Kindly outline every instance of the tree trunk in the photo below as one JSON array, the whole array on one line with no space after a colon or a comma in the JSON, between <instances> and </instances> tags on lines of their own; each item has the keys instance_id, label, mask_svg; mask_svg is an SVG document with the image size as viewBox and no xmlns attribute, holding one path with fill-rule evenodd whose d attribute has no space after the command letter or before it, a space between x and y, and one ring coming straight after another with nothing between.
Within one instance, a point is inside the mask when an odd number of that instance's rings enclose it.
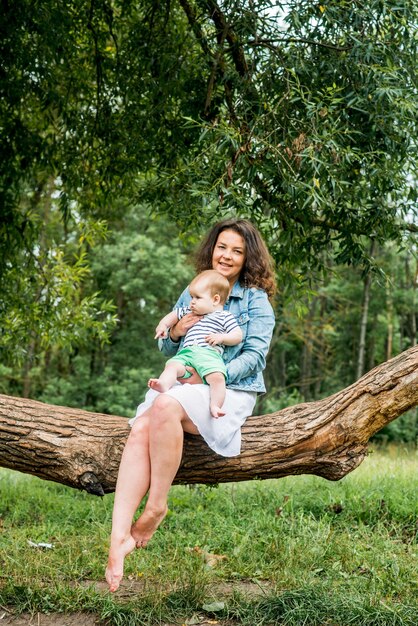
<instances>
[{"instance_id":1,"label":"tree trunk","mask_svg":"<svg viewBox=\"0 0 418 626\"><path fill-rule=\"evenodd\" d=\"M416 347L417 343L417 312L416 308L417 300L418 271L418 261L417 259L415 268L415 272L413 276L412 288L413 292L412 304L411 319L411 345Z\"/></svg>"},{"instance_id":2,"label":"tree trunk","mask_svg":"<svg viewBox=\"0 0 418 626\"><path fill-rule=\"evenodd\" d=\"M315 362L314 398L317 398L321 396L321 387L323 382L324 372L324 365L327 352L327 344L324 329L326 322L327 299L324 295L320 295L319 299L320 303L319 322L319 329L317 341L319 349L317 351Z\"/></svg>"},{"instance_id":3,"label":"tree trunk","mask_svg":"<svg viewBox=\"0 0 418 626\"><path fill-rule=\"evenodd\" d=\"M376 364L376 360L375 356L376 352L376 330L378 319L378 312L374 310L372 319L370 323L368 324L370 337L368 344L367 357L367 370L371 370ZM400 351L404 350L402 348Z\"/></svg>"},{"instance_id":4,"label":"tree trunk","mask_svg":"<svg viewBox=\"0 0 418 626\"><path fill-rule=\"evenodd\" d=\"M361 314L359 344L357 364L357 376L358 380L363 374L365 369L366 341L370 295L372 280L372 275L370 270L369 270L364 280L363 287L363 292ZM371 244L370 253L370 257L374 256L376 243L374 240Z\"/></svg>"},{"instance_id":5,"label":"tree trunk","mask_svg":"<svg viewBox=\"0 0 418 626\"><path fill-rule=\"evenodd\" d=\"M23 382L22 395L24 398L28 398L30 394L31 386L31 369L32 369L36 346L36 342L34 338L31 338L27 351L23 369Z\"/></svg>"},{"instance_id":6,"label":"tree trunk","mask_svg":"<svg viewBox=\"0 0 418 626\"><path fill-rule=\"evenodd\" d=\"M312 375L313 353L314 331L314 322L317 304L317 298L314 298L310 304L309 313L305 320L303 336L303 347L301 357L301 371L300 390L305 401L309 401L312 396L312 387L313 379Z\"/></svg>"},{"instance_id":7,"label":"tree trunk","mask_svg":"<svg viewBox=\"0 0 418 626\"><path fill-rule=\"evenodd\" d=\"M199 437L187 436L182 464L176 478L177 483L212 483L276 477L304 473L315 474L331 480L338 480L358 466L366 455L368 439L382 427L418 404L418 345L374 369L348 388L320 401L296 405L268 415L250 417L242 429L243 439L241 456L226 459L214 454ZM30 400L0 395L0 465L32 474L100 495L114 490L121 453L129 430L126 418L49 405Z\"/></svg>"},{"instance_id":8,"label":"tree trunk","mask_svg":"<svg viewBox=\"0 0 418 626\"><path fill-rule=\"evenodd\" d=\"M388 360L392 357L393 347L394 321L393 323L394 314L393 295L392 291L391 282L389 277L386 282L386 296L387 318L387 330L386 353L386 359Z\"/></svg>"}]
</instances>

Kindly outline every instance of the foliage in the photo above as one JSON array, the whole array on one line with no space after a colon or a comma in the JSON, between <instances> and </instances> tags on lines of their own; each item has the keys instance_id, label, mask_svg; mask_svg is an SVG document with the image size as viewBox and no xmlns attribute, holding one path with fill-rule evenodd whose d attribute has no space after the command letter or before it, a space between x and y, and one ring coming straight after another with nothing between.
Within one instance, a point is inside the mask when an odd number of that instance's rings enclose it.
<instances>
[{"instance_id":1,"label":"foliage","mask_svg":"<svg viewBox=\"0 0 418 626\"><path fill-rule=\"evenodd\" d=\"M322 5L301 1L283 4L284 25L262 2L255 15L249 8L243 16L240 4L226 2L218 15L215 2L198 3L200 7L212 7L214 26L206 18L204 56L216 77L212 109L206 111L206 119L190 120L189 127L202 129L198 145L187 167L166 170L166 181L181 177L179 185L205 201L205 213L211 216L214 209L248 215L262 226L267 234L276 258L285 270L282 277L298 268L304 278L316 267L323 267L325 256L333 256L338 263L355 263L366 258L367 240L370 236L381 242L401 238L400 222L413 207L409 201L415 199L414 185L407 178L408 170L416 167L415 146L410 134L416 123L415 93L416 39L416 8L412 4L387 2L355 3L333 2ZM181 223L191 224L195 216L176 214ZM211 55L205 49L212 44Z\"/></svg>"},{"instance_id":2,"label":"foliage","mask_svg":"<svg viewBox=\"0 0 418 626\"><path fill-rule=\"evenodd\" d=\"M270 396L259 399L260 410L282 406L284 401L319 398L356 379L365 272L374 269L367 326L366 369L416 342L416 215L416 64L418 8L413 0L315 3L305 0L282 3L208 0L70 2L23 0L18 7L2 2L0 25L0 135L3 149L0 167L0 336L2 391L102 411L129 414L144 390L146 379L164 365L151 337L155 320L169 309L193 271L184 262L206 225L228 214L248 216L263 230L276 261L281 296L276 304L278 323L266 373ZM417 424L414 415L397 435L413 439Z\"/></svg>"},{"instance_id":3,"label":"foliage","mask_svg":"<svg viewBox=\"0 0 418 626\"><path fill-rule=\"evenodd\" d=\"M14 309L38 320L36 294L28 294L27 280L39 280L32 259L41 230L37 215L45 188L59 178L59 205L64 223L76 215L84 222L112 219L128 204L147 203L157 212L169 214L187 232L199 231L216 217L232 213L250 216L264 230L279 266L282 284L293 287L312 277L312 272L325 267L327 256L339 263L368 263L367 239L401 241L403 234L416 228L416 186L416 43L417 5L411 0L315 4L307 0L293 0L282 5L265 0L256 3L203 0L144 2L140 0L58 3L54 0L22 1L17 9L11 2L1 4L0 99L2 158L0 169L0 273L3 293L12 294L3 304L3 318L12 318ZM86 321L101 306L94 303L81 313ZM15 272L22 271L29 278L15 281ZM49 313L42 307L41 327ZM60 321L57 315L53 325L59 333ZM70 317L77 319L77 305Z\"/></svg>"},{"instance_id":4,"label":"foliage","mask_svg":"<svg viewBox=\"0 0 418 626\"><path fill-rule=\"evenodd\" d=\"M31 191L26 195L28 221L36 238L30 248L22 247L16 252L13 264L6 258L1 277L2 287L0 294L0 351L3 363L16 363L31 362L36 350L72 346L77 347L90 342L105 343L116 323L113 304L96 291L86 292L85 286L91 278L87 251L106 237L106 225L101 221L84 220L77 214L63 227L61 215L56 199L58 190L52 183L38 193L35 205Z\"/></svg>"},{"instance_id":5,"label":"foliage","mask_svg":"<svg viewBox=\"0 0 418 626\"><path fill-rule=\"evenodd\" d=\"M127 558L125 571L127 582L121 593L111 597L102 586L113 497L97 498L28 476L2 470L0 474L1 557L0 603L20 611L61 612L88 611L119 624L153 624L191 620L193 616L209 619L233 619L242 624L300 623L366 626L381 625L414 626L417 608L416 579L416 502L417 460L415 452L391 448L384 451L376 451L354 472L335 484L313 476L287 477L279 480L221 485L217 489L174 487L170 493L169 515L145 552L138 550ZM28 541L54 544L51 549L29 547ZM208 555L217 556L209 566Z\"/></svg>"},{"instance_id":6,"label":"foliage","mask_svg":"<svg viewBox=\"0 0 418 626\"><path fill-rule=\"evenodd\" d=\"M156 220L147 216L145 209L139 210L126 211L123 221L104 244L91 251L91 271L94 282L92 287L116 303L118 324L110 336L109 344L102 347L93 342L81 349L69 351L55 350L49 355L47 368L42 363L38 374L33 382L32 391L43 401L72 406L83 406L91 410L122 415L131 415L134 407L144 395L147 379L163 369L165 358L157 351L154 336L154 330L159 319L171 309L177 294L185 288L193 273L191 265L187 263L182 244L175 229L164 220Z\"/></svg>"},{"instance_id":7,"label":"foliage","mask_svg":"<svg viewBox=\"0 0 418 626\"><path fill-rule=\"evenodd\" d=\"M301 301L306 306L302 313L290 302L286 302L280 313L279 340L281 349L294 364L291 370L284 374L282 387L300 382L305 399L317 398L323 393L331 393L352 383L357 378L357 365L364 284L364 278L358 269L330 267L325 279L314 283L312 292ZM366 371L415 344L417 339L415 322L416 314L416 260L411 258L410 251L400 252L388 246L376 251L372 262L384 269L385 275L373 275L371 281L366 340ZM412 277L407 265L412 260Z\"/></svg>"}]
</instances>

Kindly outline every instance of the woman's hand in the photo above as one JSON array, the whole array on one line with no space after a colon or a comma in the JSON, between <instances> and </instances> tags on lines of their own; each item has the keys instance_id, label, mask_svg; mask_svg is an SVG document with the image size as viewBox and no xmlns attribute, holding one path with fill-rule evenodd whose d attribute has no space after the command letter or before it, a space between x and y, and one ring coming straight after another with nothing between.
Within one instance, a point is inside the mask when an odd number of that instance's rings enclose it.
<instances>
[{"instance_id":1,"label":"woman's hand","mask_svg":"<svg viewBox=\"0 0 418 626\"><path fill-rule=\"evenodd\" d=\"M202 318L202 316L191 313L188 313L181 318L175 325L171 327L170 332L170 338L174 341L179 341L180 338L185 335L190 328Z\"/></svg>"},{"instance_id":2,"label":"woman's hand","mask_svg":"<svg viewBox=\"0 0 418 626\"><path fill-rule=\"evenodd\" d=\"M186 371L190 373L192 375L187 378L178 378L177 380L182 384L202 384L203 381L194 368L190 366L184 366L186 367Z\"/></svg>"}]
</instances>

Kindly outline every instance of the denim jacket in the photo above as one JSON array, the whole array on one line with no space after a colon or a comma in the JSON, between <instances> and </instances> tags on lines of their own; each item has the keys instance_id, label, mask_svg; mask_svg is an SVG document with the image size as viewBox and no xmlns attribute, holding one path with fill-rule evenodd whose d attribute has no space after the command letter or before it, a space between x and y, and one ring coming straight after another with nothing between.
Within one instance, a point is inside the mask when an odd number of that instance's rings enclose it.
<instances>
[{"instance_id":1,"label":"denim jacket","mask_svg":"<svg viewBox=\"0 0 418 626\"><path fill-rule=\"evenodd\" d=\"M267 353L269 349L275 322L274 313L265 291L257 288L245 288L236 282L223 309L229 310L236 318L243 334L243 341L234 346L226 346L223 355L223 359L226 365L227 373L226 384L228 388L249 391L262 392L266 391L262 372L265 368ZM168 338L159 340L159 348L166 356L171 357L182 347L184 340L183 336L179 342L175 342ZM192 300L187 287L181 295L174 308L188 306Z\"/></svg>"}]
</instances>

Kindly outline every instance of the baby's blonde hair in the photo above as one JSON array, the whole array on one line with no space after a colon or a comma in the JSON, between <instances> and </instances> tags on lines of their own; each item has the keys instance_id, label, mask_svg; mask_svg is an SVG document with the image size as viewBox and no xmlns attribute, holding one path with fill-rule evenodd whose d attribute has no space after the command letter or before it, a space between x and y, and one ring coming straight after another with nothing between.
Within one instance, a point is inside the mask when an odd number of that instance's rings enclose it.
<instances>
[{"instance_id":1,"label":"baby's blonde hair","mask_svg":"<svg viewBox=\"0 0 418 626\"><path fill-rule=\"evenodd\" d=\"M218 294L220 297L220 303L224 304L228 297L230 289L230 286L228 280L216 270L205 270L197 275L190 283L190 287L194 287L199 283L201 283L203 288L209 289L212 297Z\"/></svg>"}]
</instances>

